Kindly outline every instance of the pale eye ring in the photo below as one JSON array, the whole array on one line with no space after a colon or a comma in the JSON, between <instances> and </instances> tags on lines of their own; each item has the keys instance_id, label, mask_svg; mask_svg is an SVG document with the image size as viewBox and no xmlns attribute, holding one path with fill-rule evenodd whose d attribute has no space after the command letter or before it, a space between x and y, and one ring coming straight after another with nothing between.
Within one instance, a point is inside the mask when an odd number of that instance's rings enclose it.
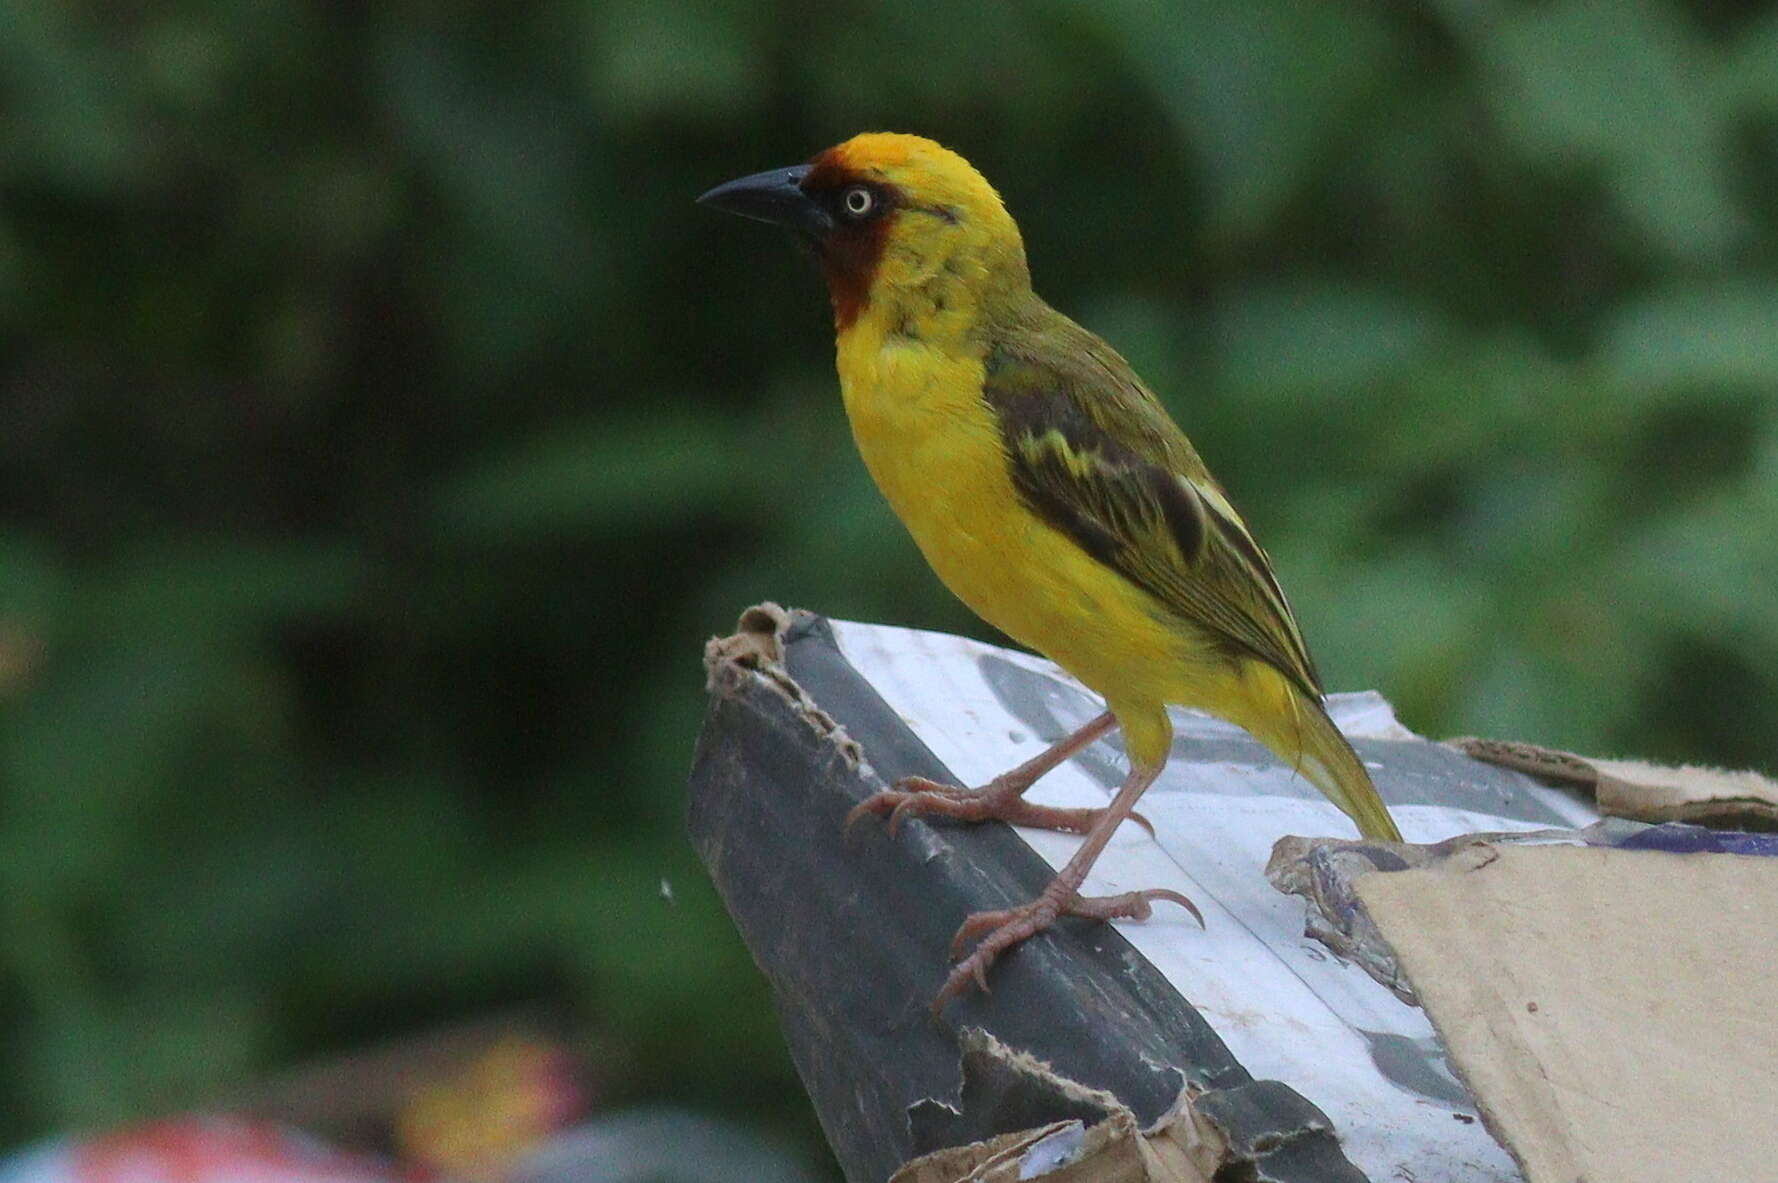
<instances>
[{"instance_id":1,"label":"pale eye ring","mask_svg":"<svg viewBox=\"0 0 1778 1183\"><path fill-rule=\"evenodd\" d=\"M853 218L862 218L872 211L876 203L876 198L868 186L856 185L845 190L842 196L842 204L847 215Z\"/></svg>"}]
</instances>

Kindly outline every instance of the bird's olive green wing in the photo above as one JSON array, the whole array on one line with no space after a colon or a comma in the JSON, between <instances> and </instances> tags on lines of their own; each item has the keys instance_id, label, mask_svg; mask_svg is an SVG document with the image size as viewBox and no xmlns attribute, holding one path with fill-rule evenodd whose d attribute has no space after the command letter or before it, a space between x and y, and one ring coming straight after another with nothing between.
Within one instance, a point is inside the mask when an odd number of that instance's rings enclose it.
<instances>
[{"instance_id":1,"label":"bird's olive green wing","mask_svg":"<svg viewBox=\"0 0 1778 1183\"><path fill-rule=\"evenodd\" d=\"M1170 613L1206 631L1229 647L1272 664L1314 699L1321 695L1319 678L1267 558L1180 431L1124 362L1100 340L1057 315L1067 329L1016 337L992 350L987 361L984 394L1000 425L1016 489L1027 507L1101 562L1153 596Z\"/></svg>"}]
</instances>

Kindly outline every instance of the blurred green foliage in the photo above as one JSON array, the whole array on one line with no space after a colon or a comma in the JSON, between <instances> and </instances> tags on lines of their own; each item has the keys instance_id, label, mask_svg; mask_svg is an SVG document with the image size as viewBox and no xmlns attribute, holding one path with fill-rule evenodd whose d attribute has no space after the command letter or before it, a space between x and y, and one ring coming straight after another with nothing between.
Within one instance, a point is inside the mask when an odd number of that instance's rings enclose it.
<instances>
[{"instance_id":1,"label":"blurred green foliage","mask_svg":"<svg viewBox=\"0 0 1778 1183\"><path fill-rule=\"evenodd\" d=\"M702 705L699 642L753 600L981 634L927 573L853 457L833 383L826 306L814 272L772 234L693 207L701 189L878 126L936 135L979 163L1022 219L1040 291L1121 347L1166 398L1269 545L1333 687L1379 686L1421 731L1500 734L1601 752L1778 766L1778 202L1778 12L1721 0L1429 0L1421 4L1052 0L964 7L932 0L767 5L728 0L340 5L14 0L0 8L0 990L0 1140L189 1104L294 1060L522 998L567 998L620 1053L628 1093L753 1107L781 1125L804 1120L762 988L681 837L682 786Z\"/></svg>"}]
</instances>

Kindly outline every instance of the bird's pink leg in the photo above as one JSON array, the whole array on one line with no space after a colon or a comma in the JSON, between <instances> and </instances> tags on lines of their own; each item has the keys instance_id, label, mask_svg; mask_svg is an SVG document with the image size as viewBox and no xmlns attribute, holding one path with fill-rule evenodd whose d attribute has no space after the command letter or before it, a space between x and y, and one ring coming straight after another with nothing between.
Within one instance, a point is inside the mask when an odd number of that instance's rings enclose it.
<instances>
[{"instance_id":1,"label":"bird's pink leg","mask_svg":"<svg viewBox=\"0 0 1778 1183\"><path fill-rule=\"evenodd\" d=\"M1016 908L976 913L966 918L953 940L952 955L957 958L969 942L981 938L974 950L955 967L931 1004L936 1014L948 1000L963 993L973 981L987 991L986 972L1000 953L1049 927L1062 914L1105 920L1116 918L1146 919L1152 913L1151 901L1163 899L1182 905L1203 925L1202 915L1188 897L1169 889L1148 889L1101 897L1082 897L1078 890L1120 822L1132 813L1135 802L1160 773L1159 766L1135 767L1067 864L1035 899Z\"/></svg>"},{"instance_id":2,"label":"bird's pink leg","mask_svg":"<svg viewBox=\"0 0 1778 1183\"><path fill-rule=\"evenodd\" d=\"M893 788L875 794L852 809L844 822L847 829L866 814L888 815L891 834L906 816L940 816L967 822L998 820L1020 825L1087 834L1106 813L1104 809L1049 807L1028 802L1022 796L1038 779L1116 727L1116 718L1108 710L1033 758L976 789L947 786L923 777L904 777ZM1130 815L1153 834L1152 826L1142 816Z\"/></svg>"}]
</instances>

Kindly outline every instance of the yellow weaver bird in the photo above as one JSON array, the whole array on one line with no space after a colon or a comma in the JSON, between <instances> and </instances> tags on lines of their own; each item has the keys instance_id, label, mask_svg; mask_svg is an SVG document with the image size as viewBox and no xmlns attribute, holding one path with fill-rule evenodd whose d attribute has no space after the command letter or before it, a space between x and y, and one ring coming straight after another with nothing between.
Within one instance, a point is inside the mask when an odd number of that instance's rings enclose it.
<instances>
[{"instance_id":1,"label":"yellow weaver bird","mask_svg":"<svg viewBox=\"0 0 1778 1183\"><path fill-rule=\"evenodd\" d=\"M1268 559L1189 441L1120 354L1033 293L1021 233L994 189L965 159L926 138L869 132L831 148L804 165L753 174L708 191L701 203L789 228L814 248L833 306L841 394L857 445L874 480L944 584L989 624L1050 658L1106 700L1108 711L1035 758L974 790L911 777L859 804L847 824L864 814L931 814L972 821L992 819L1084 833L1082 847L1042 893L1020 908L970 915L957 933L953 956L980 939L940 988L935 1008L984 977L997 954L1067 916L1147 918L1154 898L1196 907L1178 893L1158 889L1084 898L1078 889L1112 834L1161 771L1172 743L1169 703L1202 709L1242 727L1307 777L1372 839L1401 837L1363 765L1323 710L1321 683ZM1131 770L1109 806L1099 810L1049 809L1022 798L1036 779L1115 727L1123 730Z\"/></svg>"}]
</instances>

